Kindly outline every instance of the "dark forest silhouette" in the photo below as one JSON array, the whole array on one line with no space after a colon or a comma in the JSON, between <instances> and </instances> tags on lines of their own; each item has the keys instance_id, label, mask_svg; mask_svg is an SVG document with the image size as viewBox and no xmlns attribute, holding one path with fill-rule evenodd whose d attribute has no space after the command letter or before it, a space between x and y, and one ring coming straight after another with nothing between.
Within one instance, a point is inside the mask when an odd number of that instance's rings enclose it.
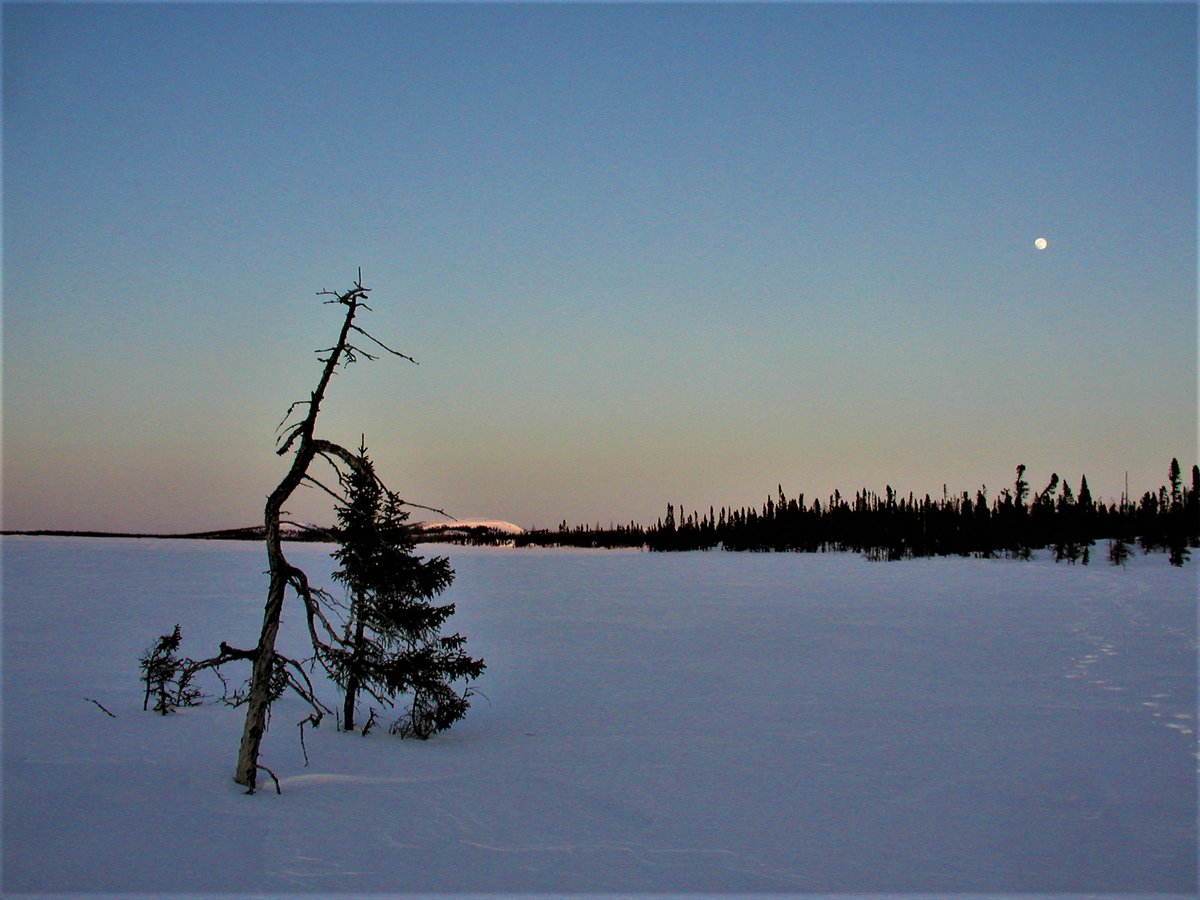
<instances>
[{"instance_id":1,"label":"dark forest silhouette","mask_svg":"<svg viewBox=\"0 0 1200 900\"><path fill-rule=\"evenodd\" d=\"M1055 473L1041 491L1031 492L1024 465L1017 467L1015 483L990 500L982 487L974 495L943 492L942 498L901 496L889 485L882 495L864 488L850 498L836 491L825 501L786 496L782 486L758 508L692 510L668 504L665 516L651 526L568 526L565 521L555 530L541 530L519 535L481 533L472 537L471 543L514 543L518 546L642 547L655 551L724 549L741 551L858 552L872 559L891 560L944 555L1029 558L1038 550L1051 550L1058 561L1089 563L1094 541L1109 539L1109 561L1120 564L1133 548L1167 552L1172 564L1181 565L1200 544L1200 466L1192 466L1190 484L1186 486L1177 460L1170 461L1168 484L1143 494L1136 503L1124 496L1118 504L1093 499L1085 475L1075 490Z\"/></svg>"},{"instance_id":2,"label":"dark forest silhouette","mask_svg":"<svg viewBox=\"0 0 1200 900\"><path fill-rule=\"evenodd\" d=\"M1055 474L1041 491L1032 493L1023 466L1018 466L1015 483L990 500L985 489L935 498L900 494L888 485L882 495L864 488L850 498L837 491L824 500L785 496L782 486L759 507L709 508L705 513L668 503L666 514L652 525L570 525L564 520L554 529L540 529L518 534L477 526L428 532L426 541L480 545L549 546L597 548L641 548L653 551L726 550L741 551L858 552L875 561L950 555L1028 559L1037 551L1052 550L1056 561L1090 563L1094 542L1108 540L1108 561L1122 564L1134 550L1167 553L1171 564L1182 565L1200 545L1200 466L1193 466L1186 485L1177 460L1171 459L1167 483L1133 501L1128 495L1109 503L1093 498L1084 475L1076 490ZM0 534L186 538L222 540L263 540L263 526L171 535L65 531L5 531ZM287 533L285 541L331 541L328 530L314 527Z\"/></svg>"}]
</instances>

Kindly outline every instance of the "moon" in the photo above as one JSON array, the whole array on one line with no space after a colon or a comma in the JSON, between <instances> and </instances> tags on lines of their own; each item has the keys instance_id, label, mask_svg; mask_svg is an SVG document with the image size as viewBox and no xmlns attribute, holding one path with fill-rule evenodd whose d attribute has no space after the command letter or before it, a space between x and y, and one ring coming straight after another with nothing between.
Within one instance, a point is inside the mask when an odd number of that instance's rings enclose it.
<instances>
[{"instance_id":1,"label":"moon","mask_svg":"<svg viewBox=\"0 0 1200 900\"><path fill-rule=\"evenodd\" d=\"M1035 238L1034 244L1035 248L1040 251L1045 250L1048 246L1048 242L1046 238L1042 237Z\"/></svg>"}]
</instances>

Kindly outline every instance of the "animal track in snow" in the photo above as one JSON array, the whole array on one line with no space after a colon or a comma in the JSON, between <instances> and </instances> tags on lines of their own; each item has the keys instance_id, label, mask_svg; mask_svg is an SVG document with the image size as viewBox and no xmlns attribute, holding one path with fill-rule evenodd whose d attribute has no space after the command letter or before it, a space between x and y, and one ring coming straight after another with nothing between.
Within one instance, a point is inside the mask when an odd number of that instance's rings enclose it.
<instances>
[{"instance_id":1,"label":"animal track in snow","mask_svg":"<svg viewBox=\"0 0 1200 900\"><path fill-rule=\"evenodd\" d=\"M1073 658L1063 677L1070 679L1082 680L1100 690L1113 693L1127 693L1131 687L1120 683L1122 672L1118 659L1122 654L1116 642L1089 630L1086 624L1080 623L1071 629L1084 644L1082 655ZM1170 706L1179 707L1171 701L1176 697L1171 691L1159 691L1151 694L1141 693L1146 698L1136 702L1138 691L1135 686L1131 699L1150 714L1155 723L1183 735L1193 735L1195 731L1194 715L1186 713L1169 713Z\"/></svg>"}]
</instances>

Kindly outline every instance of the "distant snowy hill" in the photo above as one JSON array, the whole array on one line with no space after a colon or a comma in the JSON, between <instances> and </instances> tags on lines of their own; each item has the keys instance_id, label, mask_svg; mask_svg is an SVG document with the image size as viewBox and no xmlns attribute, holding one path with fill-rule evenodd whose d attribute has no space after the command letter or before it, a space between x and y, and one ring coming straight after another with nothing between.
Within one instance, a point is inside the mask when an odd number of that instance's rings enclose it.
<instances>
[{"instance_id":1,"label":"distant snowy hill","mask_svg":"<svg viewBox=\"0 0 1200 900\"><path fill-rule=\"evenodd\" d=\"M513 523L502 520L466 519L415 523L417 528L431 535L463 535L481 531L505 534L518 535L526 533L525 529Z\"/></svg>"}]
</instances>

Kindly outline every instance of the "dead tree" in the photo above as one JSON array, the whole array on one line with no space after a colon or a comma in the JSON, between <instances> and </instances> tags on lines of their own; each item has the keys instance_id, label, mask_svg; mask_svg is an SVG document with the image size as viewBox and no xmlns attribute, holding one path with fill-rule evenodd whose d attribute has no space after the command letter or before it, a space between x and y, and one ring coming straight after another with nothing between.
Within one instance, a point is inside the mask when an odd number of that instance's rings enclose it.
<instances>
[{"instance_id":1,"label":"dead tree","mask_svg":"<svg viewBox=\"0 0 1200 900\"><path fill-rule=\"evenodd\" d=\"M308 481L324 488L308 471L319 456L338 469L340 464L354 469L359 463L358 456L337 444L315 437L316 421L329 384L337 370L362 358L378 358L351 342L361 335L387 353L415 362L409 357L388 347L354 323L360 309L369 309L365 302L369 290L361 284L361 270L354 286L342 294L324 290L318 295L332 298L325 302L344 307L344 318L336 343L324 352L322 375L309 400L293 403L281 424L279 456L293 452L292 466L266 501L264 521L270 580L259 641L251 656L253 661L244 727L234 780L253 791L256 781L260 744L266 730L269 708L274 698L273 686L278 684L278 657L275 647L284 602L289 586L302 599L314 651L321 645L340 644L341 639L322 608L328 596L310 586L306 574L287 560L282 549L281 521L284 505L301 484ZM326 709L309 693L315 724ZM298 423L288 426L292 413L304 406L307 414Z\"/></svg>"}]
</instances>

